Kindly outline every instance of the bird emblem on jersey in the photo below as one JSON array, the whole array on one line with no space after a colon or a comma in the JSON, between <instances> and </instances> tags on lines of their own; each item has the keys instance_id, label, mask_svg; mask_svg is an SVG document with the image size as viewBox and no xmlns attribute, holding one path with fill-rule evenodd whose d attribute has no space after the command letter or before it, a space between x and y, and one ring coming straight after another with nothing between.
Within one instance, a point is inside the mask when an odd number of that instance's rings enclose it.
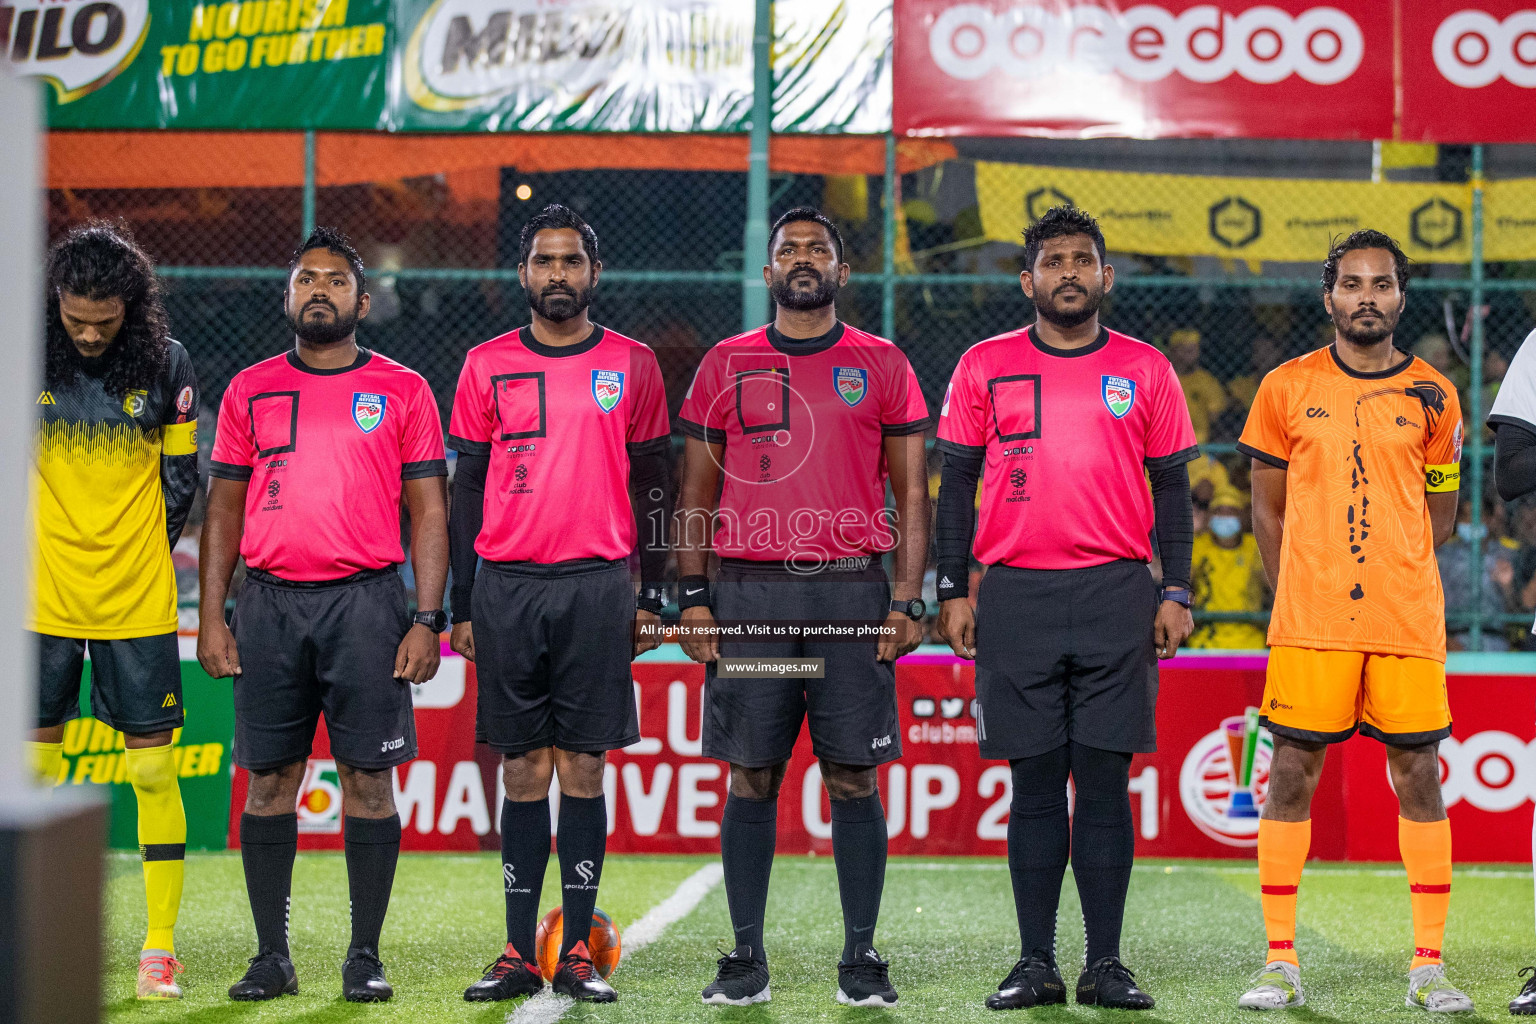
<instances>
[{"instance_id":1,"label":"bird emblem on jersey","mask_svg":"<svg viewBox=\"0 0 1536 1024\"><path fill-rule=\"evenodd\" d=\"M1105 375L1101 377L1103 399L1107 408L1116 419L1121 419L1130 411L1134 404L1136 392L1136 382L1127 378Z\"/></svg>"},{"instance_id":2,"label":"bird emblem on jersey","mask_svg":"<svg viewBox=\"0 0 1536 1024\"><path fill-rule=\"evenodd\" d=\"M352 414L356 423L365 434L370 433L378 427L384 417L386 404L386 396L368 393L354 393Z\"/></svg>"},{"instance_id":3,"label":"bird emblem on jersey","mask_svg":"<svg viewBox=\"0 0 1536 1024\"><path fill-rule=\"evenodd\" d=\"M868 388L867 371L863 368L833 367L835 389L838 395L849 407L857 406L866 396Z\"/></svg>"},{"instance_id":4,"label":"bird emblem on jersey","mask_svg":"<svg viewBox=\"0 0 1536 1024\"><path fill-rule=\"evenodd\" d=\"M621 400L624 389L624 373L620 371L604 370L593 370L591 384L593 397L602 411L606 413L611 412Z\"/></svg>"}]
</instances>

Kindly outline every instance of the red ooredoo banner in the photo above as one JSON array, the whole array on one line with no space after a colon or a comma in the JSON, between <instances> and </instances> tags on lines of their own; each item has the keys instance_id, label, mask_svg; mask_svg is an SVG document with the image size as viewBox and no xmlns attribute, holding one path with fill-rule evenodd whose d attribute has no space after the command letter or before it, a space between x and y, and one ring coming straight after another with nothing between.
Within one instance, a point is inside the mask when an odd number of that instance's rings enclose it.
<instances>
[{"instance_id":1,"label":"red ooredoo banner","mask_svg":"<svg viewBox=\"0 0 1536 1024\"><path fill-rule=\"evenodd\" d=\"M1532 142L1536 118L1536 4L1529 0L1414 0L1401 4L1402 48L1402 138L1415 141L1458 142Z\"/></svg>"},{"instance_id":2,"label":"red ooredoo banner","mask_svg":"<svg viewBox=\"0 0 1536 1024\"><path fill-rule=\"evenodd\" d=\"M1262 699L1263 657L1178 658L1161 672L1158 752L1135 758L1129 780L1139 855L1165 857L1251 857L1267 785L1270 741L1245 713ZM893 854L930 856L1004 854L1011 790L1008 765L979 760L975 739L973 668L949 656L913 655L899 663L897 677L904 757L879 771ZM715 853L727 782L726 766L702 756L699 724L704 671L699 665L646 662L633 666L643 739L611 756L606 775L610 851L622 853ZM1456 735L1441 745L1442 775L1460 861L1528 861L1533 799L1536 794L1536 726L1528 678L1518 676L1452 676L1448 682ZM407 850L498 850L499 757L474 741L474 667L447 657L438 676L415 695L421 757L396 771L396 788ZM1380 743L1358 737L1332 749L1313 811L1313 855L1324 859L1397 860L1395 807ZM830 810L806 736L801 734L780 797L778 850L787 853L830 853ZM306 774L299 810L303 849L340 849L342 841L340 789L323 727ZM245 772L235 775L229 845L238 846L238 821L246 790Z\"/></svg>"},{"instance_id":3,"label":"red ooredoo banner","mask_svg":"<svg viewBox=\"0 0 1536 1024\"><path fill-rule=\"evenodd\" d=\"M1217 3L1169 0L1127 5L1103 0L895 0L894 125L898 134L1165 137L1391 138L1393 130L1393 8L1391 0L1331 4L1318 0L1221 0Z\"/></svg>"}]
</instances>

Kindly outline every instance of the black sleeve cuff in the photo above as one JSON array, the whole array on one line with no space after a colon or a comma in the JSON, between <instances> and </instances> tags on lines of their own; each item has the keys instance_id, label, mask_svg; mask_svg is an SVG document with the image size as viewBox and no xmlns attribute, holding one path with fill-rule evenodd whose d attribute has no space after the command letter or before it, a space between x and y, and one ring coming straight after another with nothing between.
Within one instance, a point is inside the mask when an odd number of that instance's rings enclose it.
<instances>
[{"instance_id":1,"label":"black sleeve cuff","mask_svg":"<svg viewBox=\"0 0 1536 1024\"><path fill-rule=\"evenodd\" d=\"M690 420L679 417L676 422L680 430L689 437L712 444L726 444L727 436L725 429L709 428Z\"/></svg>"},{"instance_id":2,"label":"black sleeve cuff","mask_svg":"<svg viewBox=\"0 0 1536 1024\"><path fill-rule=\"evenodd\" d=\"M209 470L210 476L219 478L245 482L251 479L253 472L252 467L211 461Z\"/></svg>"},{"instance_id":3,"label":"black sleeve cuff","mask_svg":"<svg viewBox=\"0 0 1536 1024\"><path fill-rule=\"evenodd\" d=\"M1236 445L1237 451L1279 469L1288 470L1288 460L1283 459L1252 447L1239 441Z\"/></svg>"},{"instance_id":4,"label":"black sleeve cuff","mask_svg":"<svg viewBox=\"0 0 1536 1024\"><path fill-rule=\"evenodd\" d=\"M437 459L402 464L401 479L406 480L433 477L447 477L446 459Z\"/></svg>"},{"instance_id":5,"label":"black sleeve cuff","mask_svg":"<svg viewBox=\"0 0 1536 1024\"><path fill-rule=\"evenodd\" d=\"M1490 426L1505 425L1517 427L1536 435L1536 424L1518 417L1501 414L1490 414L1486 421Z\"/></svg>"},{"instance_id":6,"label":"black sleeve cuff","mask_svg":"<svg viewBox=\"0 0 1536 1024\"><path fill-rule=\"evenodd\" d=\"M447 437L447 447L462 454L488 456L491 452L492 444L487 441L472 441L457 436L450 433Z\"/></svg>"},{"instance_id":7,"label":"black sleeve cuff","mask_svg":"<svg viewBox=\"0 0 1536 1024\"><path fill-rule=\"evenodd\" d=\"M662 435L647 441L635 442L626 442L626 450L630 457L663 454L668 454L671 450L671 435Z\"/></svg>"},{"instance_id":8,"label":"black sleeve cuff","mask_svg":"<svg viewBox=\"0 0 1536 1024\"><path fill-rule=\"evenodd\" d=\"M981 458L985 456L986 450L986 445L977 446L967 445L939 437L936 442L936 447L942 452L951 454L965 458Z\"/></svg>"},{"instance_id":9,"label":"black sleeve cuff","mask_svg":"<svg viewBox=\"0 0 1536 1024\"><path fill-rule=\"evenodd\" d=\"M898 424L882 424L882 436L908 436L924 432L932 423L930 418L925 417L919 420Z\"/></svg>"},{"instance_id":10,"label":"black sleeve cuff","mask_svg":"<svg viewBox=\"0 0 1536 1024\"><path fill-rule=\"evenodd\" d=\"M1186 464L1199 458L1201 453L1198 444L1179 451L1158 457L1149 457L1144 460L1144 465L1150 469L1155 469Z\"/></svg>"}]
</instances>

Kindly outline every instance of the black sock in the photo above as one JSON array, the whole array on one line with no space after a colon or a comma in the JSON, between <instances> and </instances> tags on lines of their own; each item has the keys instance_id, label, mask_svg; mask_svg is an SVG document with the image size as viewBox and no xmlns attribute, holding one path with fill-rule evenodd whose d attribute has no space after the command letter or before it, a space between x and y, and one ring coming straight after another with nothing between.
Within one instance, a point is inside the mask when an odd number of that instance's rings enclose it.
<instances>
[{"instance_id":1,"label":"black sock","mask_svg":"<svg viewBox=\"0 0 1536 1024\"><path fill-rule=\"evenodd\" d=\"M297 815L293 813L270 816L258 816L243 812L240 822L240 842L248 895L255 924L259 955L274 952L289 956L288 930L292 872L297 846Z\"/></svg>"},{"instance_id":2,"label":"black sock","mask_svg":"<svg viewBox=\"0 0 1536 1024\"><path fill-rule=\"evenodd\" d=\"M721 824L721 853L726 893L737 949L750 948L753 955L766 961L763 933L767 898L776 842L777 798L756 800L729 794L727 798Z\"/></svg>"},{"instance_id":3,"label":"black sock","mask_svg":"<svg viewBox=\"0 0 1536 1024\"><path fill-rule=\"evenodd\" d=\"M1066 790L1069 762L1066 744L1046 753L1011 761L1013 788L1007 836L1008 857L1021 941L1021 958L1040 950L1053 960L1058 904L1069 853L1069 832Z\"/></svg>"},{"instance_id":4,"label":"black sock","mask_svg":"<svg viewBox=\"0 0 1536 1024\"><path fill-rule=\"evenodd\" d=\"M563 933L560 956L565 957L579 942L584 944L589 937L606 846L606 797L580 798L561 793L556 843L561 871Z\"/></svg>"},{"instance_id":5,"label":"black sock","mask_svg":"<svg viewBox=\"0 0 1536 1024\"><path fill-rule=\"evenodd\" d=\"M507 940L518 956L531 963L536 960L535 937L544 878L550 852L550 806L547 796L534 801L520 802L504 799L501 810L501 842L506 911Z\"/></svg>"},{"instance_id":6,"label":"black sock","mask_svg":"<svg viewBox=\"0 0 1536 1024\"><path fill-rule=\"evenodd\" d=\"M868 796L853 799L830 801L832 844L844 921L845 941L842 957L844 963L854 962L861 948L872 945L882 897L887 857L887 828L880 796L878 791Z\"/></svg>"},{"instance_id":7,"label":"black sock","mask_svg":"<svg viewBox=\"0 0 1536 1024\"><path fill-rule=\"evenodd\" d=\"M401 825L398 813L385 818L373 819L345 816L344 821L344 842L351 910L351 949L368 949L378 953L381 930L387 913L401 843Z\"/></svg>"},{"instance_id":8,"label":"black sock","mask_svg":"<svg viewBox=\"0 0 1536 1024\"><path fill-rule=\"evenodd\" d=\"M1127 787L1131 754L1104 750L1070 743L1071 770L1075 789L1075 808L1072 836L1072 864L1085 924L1087 965L1107 956L1118 957L1124 910L1134 855L1134 828Z\"/></svg>"}]
</instances>

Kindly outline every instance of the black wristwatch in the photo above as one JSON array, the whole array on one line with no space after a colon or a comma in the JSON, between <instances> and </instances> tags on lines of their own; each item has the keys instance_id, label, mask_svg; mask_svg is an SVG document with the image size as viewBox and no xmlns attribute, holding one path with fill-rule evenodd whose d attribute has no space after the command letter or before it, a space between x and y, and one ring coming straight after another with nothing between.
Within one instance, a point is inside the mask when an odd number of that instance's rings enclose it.
<instances>
[{"instance_id":1,"label":"black wristwatch","mask_svg":"<svg viewBox=\"0 0 1536 1024\"><path fill-rule=\"evenodd\" d=\"M660 615L666 605L666 594L663 588L655 586L642 586L636 600L637 609Z\"/></svg>"},{"instance_id":2,"label":"black wristwatch","mask_svg":"<svg viewBox=\"0 0 1536 1024\"><path fill-rule=\"evenodd\" d=\"M889 611L902 613L915 621L921 621L926 611L926 604L920 599L914 599L910 601L893 600L890 604Z\"/></svg>"},{"instance_id":3,"label":"black wristwatch","mask_svg":"<svg viewBox=\"0 0 1536 1024\"><path fill-rule=\"evenodd\" d=\"M419 611L413 615L412 622L416 624L424 625L435 634L439 634L448 628L448 616L441 608L429 611Z\"/></svg>"},{"instance_id":4,"label":"black wristwatch","mask_svg":"<svg viewBox=\"0 0 1536 1024\"><path fill-rule=\"evenodd\" d=\"M1172 587L1161 590L1161 600L1174 602L1181 605L1187 609L1191 607L1192 601L1192 595L1190 590L1186 588Z\"/></svg>"}]
</instances>

